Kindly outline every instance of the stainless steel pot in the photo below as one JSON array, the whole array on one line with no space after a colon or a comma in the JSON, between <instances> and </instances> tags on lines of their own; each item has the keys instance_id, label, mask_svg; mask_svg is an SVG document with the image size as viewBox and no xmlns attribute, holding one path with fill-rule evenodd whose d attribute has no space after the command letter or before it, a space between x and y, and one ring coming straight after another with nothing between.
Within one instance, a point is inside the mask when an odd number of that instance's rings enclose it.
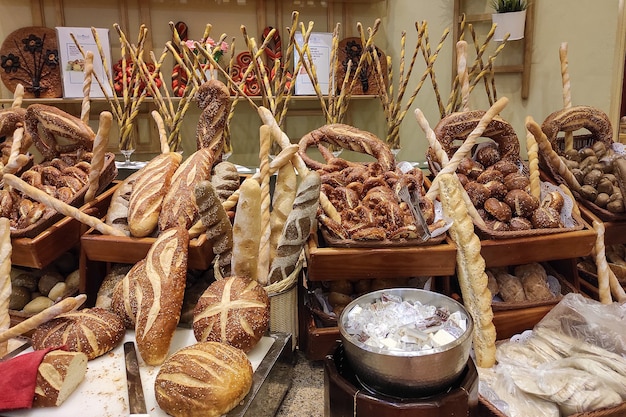
<instances>
[{"instance_id":1,"label":"stainless steel pot","mask_svg":"<svg viewBox=\"0 0 626 417\"><path fill-rule=\"evenodd\" d=\"M473 322L471 317L460 303L442 294L411 288L398 288L377 291L366 294L349 303L341 314L338 325L346 356L355 373L363 384L381 393L402 398L411 398L422 397L445 390L460 376L468 361L472 342ZM447 308L452 313L460 310L467 318L467 329L463 335L454 341L443 346L427 350L411 352L398 352L380 349L366 345L347 333L345 329L348 314L354 306L371 304L384 293L400 296L404 300L418 301L424 304Z\"/></svg>"}]
</instances>

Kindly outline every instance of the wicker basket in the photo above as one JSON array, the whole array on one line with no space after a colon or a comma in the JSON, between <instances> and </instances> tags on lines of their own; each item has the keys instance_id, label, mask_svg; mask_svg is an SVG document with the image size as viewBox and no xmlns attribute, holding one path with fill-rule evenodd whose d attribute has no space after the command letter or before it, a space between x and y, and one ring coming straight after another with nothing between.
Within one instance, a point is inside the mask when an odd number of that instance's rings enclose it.
<instances>
[{"instance_id":1,"label":"wicker basket","mask_svg":"<svg viewBox=\"0 0 626 417\"><path fill-rule=\"evenodd\" d=\"M476 231L481 238L486 239L503 239L527 237L541 236L552 234L581 230L585 227L584 221L577 213L572 213L573 226L560 228L538 228L520 231L496 231L490 228L486 227L478 221L474 221ZM494 120L488 126L483 136L490 138L497 137L498 133L505 129L508 124L504 121L500 119ZM436 152L430 146L427 151L426 156L431 173L435 176L441 171L441 162L437 159ZM447 136L441 146L451 158L458 148L458 142L463 140L457 138L452 142ZM502 158L517 164L525 175L529 176L528 166L520 159L519 154L509 154ZM502 140L494 141L499 147L506 145ZM507 136L507 141L515 139L511 136ZM438 124L436 131L440 128ZM510 148L516 149L512 145ZM479 124L476 120L475 125Z\"/></svg>"},{"instance_id":2,"label":"wicker basket","mask_svg":"<svg viewBox=\"0 0 626 417\"><path fill-rule=\"evenodd\" d=\"M304 259L301 255L294 271L285 279L264 287L270 299L270 321L269 330L275 332L282 332L292 334L292 348L295 349L298 341L298 285L297 287L298 279L301 275Z\"/></svg>"}]
</instances>

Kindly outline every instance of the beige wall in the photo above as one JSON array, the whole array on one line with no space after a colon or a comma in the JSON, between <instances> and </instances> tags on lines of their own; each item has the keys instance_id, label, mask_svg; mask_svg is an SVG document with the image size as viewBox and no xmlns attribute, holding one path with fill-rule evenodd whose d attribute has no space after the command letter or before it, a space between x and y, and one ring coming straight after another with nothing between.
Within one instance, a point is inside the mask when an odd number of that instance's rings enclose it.
<instances>
[{"instance_id":1,"label":"beige wall","mask_svg":"<svg viewBox=\"0 0 626 417\"><path fill-rule=\"evenodd\" d=\"M569 64L573 103L595 106L610 113L612 92L617 95L618 89L613 84L613 68L624 58L615 55L618 26L618 0L535 0L535 27L529 99L523 101L520 96L521 75L497 75L498 96L507 96L511 102L501 115L511 122L521 139L525 139L524 118L529 114L540 123L549 113L562 107L560 72L558 49L561 42L569 43ZM355 22L360 21L367 27L372 25L375 17L381 17L383 24L376 43L391 56L395 67L398 68L400 36L404 29L407 33L407 49L412 49L416 38L415 21L427 20L433 50L444 29L452 26L453 0L387 0L371 4L347 4L344 34L354 35ZM239 26L244 23L253 36L258 36L256 9L252 0L244 7L237 6L233 0L227 5L218 6L210 0L188 0L184 2L166 0L165 2L151 1L151 25L155 48L158 52L170 36L167 21L185 20L189 25L191 38L200 37L206 22L212 23L215 37L224 32L240 38ZM426 142L413 117L415 107L422 109L433 127L440 120L431 83L428 79L407 114L401 129L403 147L399 158L417 161L424 161ZM249 165L257 164L259 121L247 103L239 103L233 121L234 162ZM70 26L97 26L110 28L121 19L115 1L88 2L75 0L65 0L65 25ZM352 100L349 123L384 137L384 121L380 104L377 100ZM12 30L33 24L28 1L0 0L0 38L4 39ZM315 101L299 101L292 106L303 111L302 115L294 110L285 128L293 141L323 123L323 119L311 115L309 110L320 107ZM326 31L342 17L342 5L337 5L330 11L319 8L301 8L301 22L315 21L315 30ZM439 89L445 100L450 92L453 38L449 36L435 66ZM267 24L283 27L289 24L290 1L283 1L281 10L271 1L267 1ZM195 128L199 112L195 108L188 113L184 130L186 154L193 151ZM521 62L521 41L509 43L502 54L499 62L516 63ZM131 8L129 15L130 36L135 38L139 20L135 1L127 1ZM488 105L483 90L477 88L470 101L472 108L484 108ZM54 2L44 1L47 26L55 26ZM484 12L488 2L484 0L465 0L474 11ZM413 89L424 68L423 60L418 58L416 71L408 90ZM7 99L11 95L2 87L2 97ZM111 35L114 51L119 43ZM487 25L482 26L477 30L483 34ZM238 50L244 46L238 39Z\"/></svg>"}]
</instances>

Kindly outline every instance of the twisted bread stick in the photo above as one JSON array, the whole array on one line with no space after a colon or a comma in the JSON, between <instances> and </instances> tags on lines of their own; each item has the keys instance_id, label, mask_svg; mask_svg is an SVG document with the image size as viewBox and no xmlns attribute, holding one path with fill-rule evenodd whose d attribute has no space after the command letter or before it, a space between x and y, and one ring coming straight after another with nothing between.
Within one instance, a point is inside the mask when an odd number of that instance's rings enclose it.
<instances>
[{"instance_id":1,"label":"twisted bread stick","mask_svg":"<svg viewBox=\"0 0 626 417\"><path fill-rule=\"evenodd\" d=\"M84 198L85 203L95 199L99 186L99 179L104 163L105 154L109 139L109 134L112 121L112 113L105 111L100 114L99 124L99 128L94 141L92 158L89 171L89 186Z\"/></svg>"},{"instance_id":2,"label":"twisted bread stick","mask_svg":"<svg viewBox=\"0 0 626 417\"><path fill-rule=\"evenodd\" d=\"M611 304L612 302L610 287L609 272L609 267L606 259L604 239L604 235L605 229L603 223L595 219L592 224L592 225L596 234L596 240L594 248L594 255L597 268L598 287L599 295L599 301L604 304Z\"/></svg>"},{"instance_id":3,"label":"twisted bread stick","mask_svg":"<svg viewBox=\"0 0 626 417\"><path fill-rule=\"evenodd\" d=\"M526 121L526 128L534 137L537 143L539 150L551 166L556 169L559 175L563 178L570 188L577 192L579 191L581 187L577 180L558 155L553 149L551 144L546 135L539 126L533 119L531 116L527 116Z\"/></svg>"},{"instance_id":4,"label":"twisted bread stick","mask_svg":"<svg viewBox=\"0 0 626 417\"><path fill-rule=\"evenodd\" d=\"M11 279L10 278L11 263L12 247L10 235L10 220L5 217L0 217L0 332L4 331L9 329L10 325L9 304L12 291ZM2 357L7 353L8 347L8 342L4 341L0 343L0 357Z\"/></svg>"},{"instance_id":5,"label":"twisted bread stick","mask_svg":"<svg viewBox=\"0 0 626 417\"><path fill-rule=\"evenodd\" d=\"M529 173L531 195L532 195L539 200L541 199L540 194L540 180L538 152L538 146L536 141L533 135L527 130L526 141L527 151L529 164L529 168L530 174Z\"/></svg>"},{"instance_id":6,"label":"twisted bread stick","mask_svg":"<svg viewBox=\"0 0 626 417\"><path fill-rule=\"evenodd\" d=\"M270 180L269 169L269 151L272 140L270 127L263 124L260 128L260 153L259 151L260 166L259 170L261 177L261 238L259 244L259 255L257 277L258 283L265 287L268 283L268 276L270 264L270 238L271 234L270 221L270 195L269 184Z\"/></svg>"},{"instance_id":7,"label":"twisted bread stick","mask_svg":"<svg viewBox=\"0 0 626 417\"><path fill-rule=\"evenodd\" d=\"M474 232L474 226L469 216L460 191L462 187L456 177L450 174L439 174L441 187L440 198L445 214L454 220L449 232L457 247L457 275L465 306L472 317L475 325L473 339L473 343L478 366L487 368L493 366L495 362L495 348L496 332L493 323L493 312L491 308L491 294L487 287L488 279L485 269L485 262L480 253L481 245L479 238Z\"/></svg>"}]
</instances>

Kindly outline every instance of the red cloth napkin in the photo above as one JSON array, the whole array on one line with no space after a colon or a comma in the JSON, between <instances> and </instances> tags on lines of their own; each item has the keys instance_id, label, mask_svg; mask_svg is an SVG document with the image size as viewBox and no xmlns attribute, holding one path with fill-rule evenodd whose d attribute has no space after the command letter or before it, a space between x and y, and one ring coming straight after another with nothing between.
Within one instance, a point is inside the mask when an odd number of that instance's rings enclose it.
<instances>
[{"instance_id":1,"label":"red cloth napkin","mask_svg":"<svg viewBox=\"0 0 626 417\"><path fill-rule=\"evenodd\" d=\"M0 362L0 411L24 408L31 408L34 399L38 368L46 354L55 348L47 348L49 349L37 350L29 353L23 354L4 362Z\"/></svg>"}]
</instances>

